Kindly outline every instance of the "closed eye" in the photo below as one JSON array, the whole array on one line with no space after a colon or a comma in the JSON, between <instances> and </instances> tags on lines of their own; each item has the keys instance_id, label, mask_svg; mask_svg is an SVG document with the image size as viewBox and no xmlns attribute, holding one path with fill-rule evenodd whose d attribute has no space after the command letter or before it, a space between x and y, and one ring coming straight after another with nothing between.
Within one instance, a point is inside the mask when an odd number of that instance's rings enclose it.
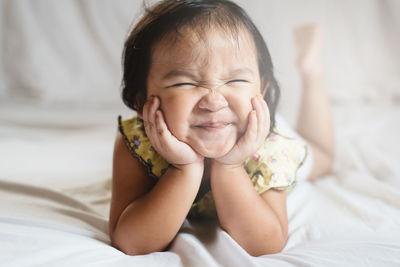
<instances>
[{"instance_id":1,"label":"closed eye","mask_svg":"<svg viewBox=\"0 0 400 267\"><path fill-rule=\"evenodd\" d=\"M197 85L192 83L178 83L168 86L167 87L167 88L174 87L181 87L186 86L197 87Z\"/></svg>"},{"instance_id":2,"label":"closed eye","mask_svg":"<svg viewBox=\"0 0 400 267\"><path fill-rule=\"evenodd\" d=\"M231 80L226 83L230 83L228 84L232 83L248 83L248 81L247 80L239 79L234 79L236 80Z\"/></svg>"}]
</instances>

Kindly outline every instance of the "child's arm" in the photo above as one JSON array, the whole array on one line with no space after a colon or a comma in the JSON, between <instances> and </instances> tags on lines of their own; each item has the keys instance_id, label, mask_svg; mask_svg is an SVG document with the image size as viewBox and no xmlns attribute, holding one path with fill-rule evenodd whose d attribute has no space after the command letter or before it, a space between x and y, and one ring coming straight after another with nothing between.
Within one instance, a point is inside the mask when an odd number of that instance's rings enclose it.
<instances>
[{"instance_id":1,"label":"child's arm","mask_svg":"<svg viewBox=\"0 0 400 267\"><path fill-rule=\"evenodd\" d=\"M174 167L169 168L156 184L151 188L150 178L145 167L140 163L138 159L131 156L120 134L118 135L115 146L113 166L113 189L110 216L110 233L112 244L124 252L131 255L145 254L165 249L175 236L179 230L194 200L199 188L204 168L204 160L187 145L180 142L170 134L160 112L156 110L159 105L159 99L154 99L147 102L144 107L143 117L147 135L152 143L153 147L170 163L174 163Z\"/></svg>"},{"instance_id":2,"label":"child's arm","mask_svg":"<svg viewBox=\"0 0 400 267\"><path fill-rule=\"evenodd\" d=\"M270 190L264 192L261 196L255 191L247 173L242 165L245 159L252 155L264 142L269 130L269 115L268 108L262 97L257 97L252 100L252 105L256 112L256 117L252 111L249 117L248 127L244 135L227 155L219 159L213 160L211 167L211 185L214 199L221 227L227 231L231 237L237 241L249 254L256 256L280 252L285 245L287 238L286 191L281 192Z\"/></svg>"},{"instance_id":3,"label":"child's arm","mask_svg":"<svg viewBox=\"0 0 400 267\"><path fill-rule=\"evenodd\" d=\"M113 164L113 183L110 216L109 229L112 244L126 254L133 255L145 254L165 249L177 234L191 206L198 191L202 176L203 168L200 164L187 165L180 169L170 168L151 189L152 181L145 166L130 154L120 133L118 134L115 145Z\"/></svg>"},{"instance_id":4,"label":"child's arm","mask_svg":"<svg viewBox=\"0 0 400 267\"><path fill-rule=\"evenodd\" d=\"M212 167L212 187L213 195L217 210L219 220L222 228L227 231L232 238L251 255L256 256L277 253L283 249L287 239L288 225L286 211L286 192L282 191L268 190L260 195L255 191L247 173L243 167L232 168L226 165L221 165Z\"/></svg>"},{"instance_id":5,"label":"child's arm","mask_svg":"<svg viewBox=\"0 0 400 267\"><path fill-rule=\"evenodd\" d=\"M301 77L303 93L297 126L298 133L305 138L310 145L313 153L314 159L313 167L308 180L313 180L328 172L332 169L334 156L334 135L332 118L329 101L323 89L323 79L320 55L321 45L321 31L319 27L315 25L302 26L295 30L296 43L298 52L297 64Z\"/></svg>"}]
</instances>

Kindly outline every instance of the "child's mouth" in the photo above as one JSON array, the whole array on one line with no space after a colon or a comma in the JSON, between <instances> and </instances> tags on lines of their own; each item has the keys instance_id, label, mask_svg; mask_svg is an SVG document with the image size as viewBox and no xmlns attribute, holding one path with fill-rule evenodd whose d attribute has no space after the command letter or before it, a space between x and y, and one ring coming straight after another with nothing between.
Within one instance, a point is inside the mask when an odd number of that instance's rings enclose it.
<instances>
[{"instance_id":1,"label":"child's mouth","mask_svg":"<svg viewBox=\"0 0 400 267\"><path fill-rule=\"evenodd\" d=\"M227 126L228 124L229 126L229 123L223 122L206 122L208 123L203 123L199 125L198 125L195 127L204 128L217 129L221 129Z\"/></svg>"},{"instance_id":2,"label":"child's mouth","mask_svg":"<svg viewBox=\"0 0 400 267\"><path fill-rule=\"evenodd\" d=\"M230 127L231 123L223 122L205 122L207 123L203 123L196 125L195 124L195 129L196 128L207 131L208 132L217 132L226 129L229 125Z\"/></svg>"}]
</instances>

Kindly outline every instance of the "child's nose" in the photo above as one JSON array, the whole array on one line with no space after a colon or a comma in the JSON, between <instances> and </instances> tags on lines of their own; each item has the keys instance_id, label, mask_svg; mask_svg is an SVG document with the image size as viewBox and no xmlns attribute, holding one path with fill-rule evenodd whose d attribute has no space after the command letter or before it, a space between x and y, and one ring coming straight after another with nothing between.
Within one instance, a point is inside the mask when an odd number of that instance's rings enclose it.
<instances>
[{"instance_id":1,"label":"child's nose","mask_svg":"<svg viewBox=\"0 0 400 267\"><path fill-rule=\"evenodd\" d=\"M228 103L223 95L214 89L210 89L209 93L203 96L199 102L198 105L200 109L216 112L228 106Z\"/></svg>"}]
</instances>

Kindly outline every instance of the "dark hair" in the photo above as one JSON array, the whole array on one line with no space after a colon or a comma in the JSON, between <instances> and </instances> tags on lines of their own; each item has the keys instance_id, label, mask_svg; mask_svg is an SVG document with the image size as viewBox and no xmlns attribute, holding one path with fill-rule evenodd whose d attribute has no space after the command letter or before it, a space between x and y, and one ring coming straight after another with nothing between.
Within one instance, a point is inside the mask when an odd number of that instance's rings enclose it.
<instances>
[{"instance_id":1,"label":"dark hair","mask_svg":"<svg viewBox=\"0 0 400 267\"><path fill-rule=\"evenodd\" d=\"M146 94L147 88L146 84L151 62L151 55L152 49L156 43L169 33L174 32L179 36L179 30L185 26L189 26L196 30L200 30L199 24L212 23L217 24L225 29L236 31L243 28L247 30L253 38L256 47L257 53L261 84L261 88L265 88L265 86L269 81L269 86L264 98L268 104L271 120L271 130L275 123L275 112L280 94L280 89L273 73L273 67L271 57L265 42L260 32L244 10L236 4L228 0L164 0L150 8L146 8L143 16L132 30L124 45L123 60L123 70L122 93L123 102L129 107L139 112L141 112L147 97Z\"/></svg>"}]
</instances>

